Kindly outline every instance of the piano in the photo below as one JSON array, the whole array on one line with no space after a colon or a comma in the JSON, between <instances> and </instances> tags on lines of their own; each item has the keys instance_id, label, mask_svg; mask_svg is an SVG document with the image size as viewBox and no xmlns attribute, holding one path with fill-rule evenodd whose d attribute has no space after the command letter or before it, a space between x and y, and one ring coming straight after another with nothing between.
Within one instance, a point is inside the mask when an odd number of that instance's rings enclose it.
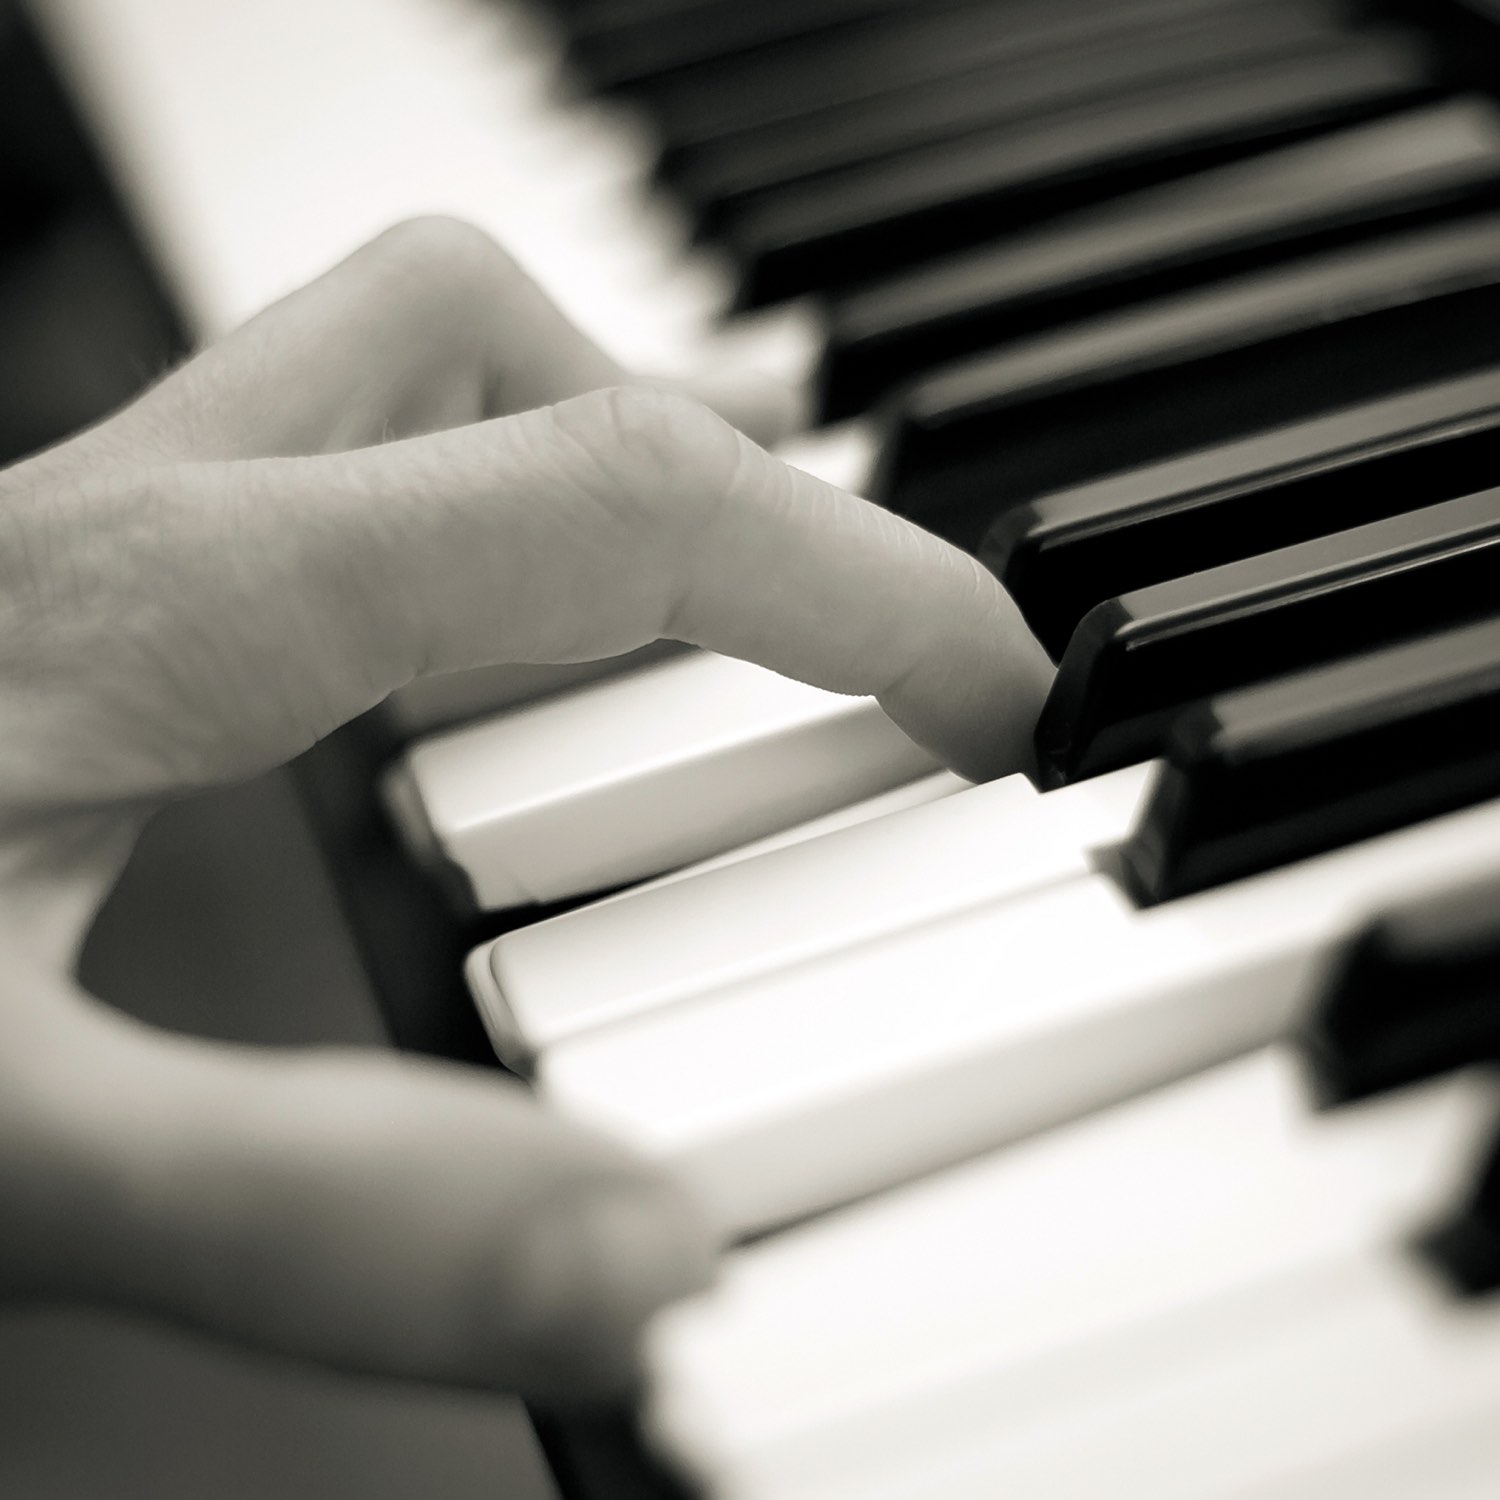
<instances>
[{"instance_id":1,"label":"piano","mask_svg":"<svg viewBox=\"0 0 1500 1500\"><path fill-rule=\"evenodd\" d=\"M979 788L943 772L872 709L669 643L623 663L507 668L420 683L306 755L295 772L395 1045L528 1073L546 1100L685 1171L735 1240L721 1288L659 1320L642 1409L590 1421L535 1414L565 1494L891 1500L899 1496L1475 1497L1495 1492L1500 1354L1495 1054L1500 938L1500 10L1489 0L1046 0L517 0L31 1L32 16L87 117L187 326L209 338L401 217L452 212L495 233L578 323L624 363L669 374L721 360L769 370L805 391L810 429L784 455L900 511L980 556L1007 585L1059 669L1028 766Z\"/></svg>"}]
</instances>

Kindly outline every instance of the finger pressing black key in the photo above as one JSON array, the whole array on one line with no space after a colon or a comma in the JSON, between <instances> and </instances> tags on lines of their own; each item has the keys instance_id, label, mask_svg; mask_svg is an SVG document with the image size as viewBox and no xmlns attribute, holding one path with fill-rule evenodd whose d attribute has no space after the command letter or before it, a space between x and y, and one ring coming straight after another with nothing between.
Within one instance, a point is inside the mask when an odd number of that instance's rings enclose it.
<instances>
[{"instance_id":1,"label":"finger pressing black key","mask_svg":"<svg viewBox=\"0 0 1500 1500\"><path fill-rule=\"evenodd\" d=\"M1500 478L1500 368L1442 383L1040 498L1001 513L979 547L978 557L1003 581L1043 646L1058 661L1084 614L1104 600L1161 582L1478 491Z\"/></svg>"},{"instance_id":2,"label":"finger pressing black key","mask_svg":"<svg viewBox=\"0 0 1500 1500\"><path fill-rule=\"evenodd\" d=\"M1483 617L1500 604L1500 489L1493 489L1147 588L1096 606L1074 632L1039 720L1035 737L1044 785L1056 786L1157 755L1173 719L1194 700Z\"/></svg>"}]
</instances>

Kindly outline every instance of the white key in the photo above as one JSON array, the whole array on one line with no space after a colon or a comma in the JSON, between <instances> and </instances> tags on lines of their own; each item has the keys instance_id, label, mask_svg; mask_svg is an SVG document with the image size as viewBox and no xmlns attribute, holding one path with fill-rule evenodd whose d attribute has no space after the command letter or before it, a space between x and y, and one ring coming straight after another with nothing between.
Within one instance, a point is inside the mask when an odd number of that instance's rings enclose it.
<instances>
[{"instance_id":1,"label":"white key","mask_svg":"<svg viewBox=\"0 0 1500 1500\"><path fill-rule=\"evenodd\" d=\"M540 1047L625 1013L618 1002L588 980L610 983L608 974L585 961L582 976L574 972L574 960L582 956L569 944L568 933L576 931L582 942L605 941L604 931L596 931L597 913L621 903L631 903L678 884L695 887L701 877L858 826L947 798L973 785L951 772L939 772L614 894L580 909L592 915L581 928L563 927L561 916L518 930L537 933L538 938L511 950L513 962L502 962L496 939L473 950L465 961L466 982L499 1058L515 1070L527 1071ZM622 929L606 917L603 926L616 928L641 958L636 926L628 921ZM522 970L535 970L536 984L514 978L516 954ZM672 933L671 943L679 946L692 929ZM613 967L605 952L605 971ZM629 1005L632 1012L647 1000Z\"/></svg>"},{"instance_id":2,"label":"white key","mask_svg":"<svg viewBox=\"0 0 1500 1500\"><path fill-rule=\"evenodd\" d=\"M1442 1418L1427 1431L1392 1443L1383 1435L1368 1448L1336 1465L1319 1466L1311 1482L1294 1481L1274 1489L1263 1488L1244 1500L1493 1500L1500 1463L1500 1433L1492 1409L1483 1409L1465 1419Z\"/></svg>"},{"instance_id":3,"label":"white key","mask_svg":"<svg viewBox=\"0 0 1500 1500\"><path fill-rule=\"evenodd\" d=\"M552 1105L685 1172L730 1229L748 1232L832 1205L1111 1103L1273 1040L1300 1015L1328 949L1381 901L1500 868L1500 802L1494 802L1164 906L1138 911L1106 876L1074 880L594 1031L549 1049L538 1065L539 1086Z\"/></svg>"},{"instance_id":4,"label":"white key","mask_svg":"<svg viewBox=\"0 0 1500 1500\"><path fill-rule=\"evenodd\" d=\"M886 1472L816 1490L817 1500L912 1500L939 1493L947 1500L1088 1500L1111 1495L1151 1496L1153 1500L1240 1500L1246 1489L1384 1442L1399 1441L1446 1421L1472 1421L1500 1406L1500 1300L1454 1301L1399 1248L1383 1244L1349 1252L1248 1289L1212 1311L1218 1326L1188 1325L1154 1369L1124 1359L1113 1366L1110 1392L1089 1403L1035 1409L970 1426L970 1442L928 1452L918 1470ZM812 1500L812 1492L780 1488L776 1500Z\"/></svg>"},{"instance_id":5,"label":"white key","mask_svg":"<svg viewBox=\"0 0 1500 1500\"><path fill-rule=\"evenodd\" d=\"M1447 1202L1463 1182L1500 1112L1495 1085L1478 1074L1448 1079L1321 1117L1309 1108L1299 1065L1288 1053L1270 1049L985 1159L732 1253L714 1292L659 1319L649 1345L656 1380L651 1419L668 1453L714 1479L713 1493L740 1493L752 1473L763 1477L765 1494L837 1481L839 1473L922 1461L917 1433L935 1425L960 1442L966 1420L953 1393L973 1386L972 1407L997 1416L1002 1394L1031 1382L1043 1407L1099 1381L1093 1349L1164 1317L1380 1235Z\"/></svg>"},{"instance_id":6,"label":"white key","mask_svg":"<svg viewBox=\"0 0 1500 1500\"><path fill-rule=\"evenodd\" d=\"M1103 783L1088 782L1041 797L1025 777L1017 775L898 813L693 875L657 883L498 938L469 968L493 1034L509 1041L501 1056L528 1056L583 1031L737 983L1033 889L1089 874L1088 850L1119 826L1104 805ZM1144 769L1107 780L1127 809L1137 802ZM1091 814L1101 820L1091 841L1083 825Z\"/></svg>"},{"instance_id":7,"label":"white key","mask_svg":"<svg viewBox=\"0 0 1500 1500\"><path fill-rule=\"evenodd\" d=\"M724 263L688 248L687 216L651 185L654 145L644 124L617 104L585 100L561 64L559 44L529 5L452 0L47 0L33 7L40 25L82 103L185 314L201 337L220 335L402 218L438 212L466 218L494 234L580 327L628 367L671 373L729 358L804 380L821 340L808 308L781 309L717 329L732 289Z\"/></svg>"},{"instance_id":8,"label":"white key","mask_svg":"<svg viewBox=\"0 0 1500 1500\"><path fill-rule=\"evenodd\" d=\"M873 700L828 693L732 658L694 653L417 744L399 762L385 785L397 821L419 854L435 849L466 876L480 907L498 908L552 900L632 881L714 854L931 772L937 764L886 717Z\"/></svg>"},{"instance_id":9,"label":"white key","mask_svg":"<svg viewBox=\"0 0 1500 1500\"><path fill-rule=\"evenodd\" d=\"M1234 1500L1494 1500L1500 1465L1500 1427L1492 1410L1484 1409L1466 1419L1444 1416L1431 1426L1394 1440L1383 1434L1368 1446L1285 1478L1236 1493Z\"/></svg>"}]
</instances>

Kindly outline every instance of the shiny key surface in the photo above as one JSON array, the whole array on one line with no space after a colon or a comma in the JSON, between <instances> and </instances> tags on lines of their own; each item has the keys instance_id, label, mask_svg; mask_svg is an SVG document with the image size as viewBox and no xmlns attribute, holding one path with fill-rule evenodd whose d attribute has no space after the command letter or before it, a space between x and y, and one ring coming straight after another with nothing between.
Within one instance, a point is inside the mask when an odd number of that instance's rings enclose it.
<instances>
[{"instance_id":1,"label":"shiny key surface","mask_svg":"<svg viewBox=\"0 0 1500 1500\"><path fill-rule=\"evenodd\" d=\"M1017 225L1251 152L1257 145L1292 139L1431 95L1435 86L1424 50L1404 41L1374 37L1352 39L1310 56L1250 66L1204 80L1194 80L1024 124L973 134L957 152L942 145L912 150L886 162L855 167L763 196L730 215L719 238L743 271L741 305L756 306L817 289L845 285L991 239L998 228Z\"/></svg>"},{"instance_id":2,"label":"shiny key surface","mask_svg":"<svg viewBox=\"0 0 1500 1500\"><path fill-rule=\"evenodd\" d=\"M1500 369L1493 369L1190 455L1047 496L1003 512L983 539L978 556L1000 577L1054 660L1061 658L1079 621L1095 604L1129 591L1486 488L1500 473Z\"/></svg>"},{"instance_id":3,"label":"shiny key surface","mask_svg":"<svg viewBox=\"0 0 1500 1500\"><path fill-rule=\"evenodd\" d=\"M1045 806L1025 777L1014 776L747 860L649 886L500 937L484 951L485 994L492 1032L507 1039L507 1060L527 1060L567 1037L809 961L820 955L881 940L949 915L1090 873L1085 851L1093 794L1084 787Z\"/></svg>"},{"instance_id":4,"label":"shiny key surface","mask_svg":"<svg viewBox=\"0 0 1500 1500\"><path fill-rule=\"evenodd\" d=\"M1500 581L1500 490L1488 490L1133 592L1092 609L1073 635L1036 728L1044 783L1055 785L1157 753L1177 713L1196 699L1477 619L1493 611Z\"/></svg>"},{"instance_id":5,"label":"shiny key surface","mask_svg":"<svg viewBox=\"0 0 1500 1500\"><path fill-rule=\"evenodd\" d=\"M974 546L1000 510L1043 493L1352 404L1500 363L1500 342L1493 317L1500 304L1500 218L1486 216L1470 222L1379 239L1367 247L1325 254L1094 320L921 380L895 403L890 430L873 483L873 497L963 545Z\"/></svg>"},{"instance_id":6,"label":"shiny key surface","mask_svg":"<svg viewBox=\"0 0 1500 1500\"><path fill-rule=\"evenodd\" d=\"M746 59L730 59L665 81L650 92L648 111L667 146L666 161L671 164L673 144L704 141L723 134L796 119L834 105L875 98L892 89L945 79L970 62L1029 59L1043 69L1054 59L1190 13L1226 14L1245 0L1123 0L1104 8L1082 0L1010 0L999 6L978 1L964 5L923 4L826 36L815 35Z\"/></svg>"},{"instance_id":7,"label":"shiny key surface","mask_svg":"<svg viewBox=\"0 0 1500 1500\"><path fill-rule=\"evenodd\" d=\"M1118 198L1102 206L1054 219L1028 233L1012 233L969 255L945 258L830 301L827 339L818 381L821 410L828 421L855 414L900 384L932 368L1094 314L1375 233L1409 220L1477 209L1494 201L1500 150L1500 113L1486 100L1467 99L1396 116Z\"/></svg>"},{"instance_id":8,"label":"shiny key surface","mask_svg":"<svg viewBox=\"0 0 1500 1500\"><path fill-rule=\"evenodd\" d=\"M727 1227L743 1233L786 1222L1078 1116L1270 1041L1300 1023L1329 954L1373 907L1400 894L1496 871L1500 805L1491 802L1143 911L1106 875L1073 880L739 984L564 1041L541 1055L536 1077L548 1103L683 1171ZM1121 800L1117 841L1127 838L1136 818Z\"/></svg>"},{"instance_id":9,"label":"shiny key surface","mask_svg":"<svg viewBox=\"0 0 1500 1500\"><path fill-rule=\"evenodd\" d=\"M1032 58L985 63L984 33L966 35L944 76L926 84L900 86L852 104L822 107L788 122L735 132L671 153L669 179L706 225L721 223L739 203L789 184L940 141L961 152L966 135L1002 122L1042 116L1071 104L1119 96L1184 76L1200 76L1260 59L1288 54L1339 35L1345 18L1333 7L1310 4L1305 0L1278 0L1213 14L1189 13L1040 61Z\"/></svg>"},{"instance_id":10,"label":"shiny key surface","mask_svg":"<svg viewBox=\"0 0 1500 1500\"><path fill-rule=\"evenodd\" d=\"M1020 1384L1038 1381L1037 1402L1065 1400L1075 1384L1061 1379L1134 1327L1149 1330L1235 1297L1241 1289L1381 1238L1395 1238L1456 1197L1495 1123L1493 1086L1471 1073L1323 1120L1314 1114L1296 1058L1279 1049L1264 1051L1022 1145L732 1253L720 1289L662 1320L652 1337L653 1423L663 1442L720 1481L821 1474L835 1485L830 1466L862 1467L861 1442L879 1467L882 1423L893 1429L906 1462L934 1461L944 1446L936 1431L927 1438L935 1452L913 1452L919 1413L950 1405L978 1378L988 1384L990 1422L1004 1421ZM963 1438L962 1417L945 1434Z\"/></svg>"},{"instance_id":11,"label":"shiny key surface","mask_svg":"<svg viewBox=\"0 0 1500 1500\"><path fill-rule=\"evenodd\" d=\"M456 866L482 909L524 905L611 887L700 859L936 770L934 760L887 720L873 700L827 693L737 660L697 652L420 743L409 750L387 779L388 796L398 823L419 857Z\"/></svg>"}]
</instances>

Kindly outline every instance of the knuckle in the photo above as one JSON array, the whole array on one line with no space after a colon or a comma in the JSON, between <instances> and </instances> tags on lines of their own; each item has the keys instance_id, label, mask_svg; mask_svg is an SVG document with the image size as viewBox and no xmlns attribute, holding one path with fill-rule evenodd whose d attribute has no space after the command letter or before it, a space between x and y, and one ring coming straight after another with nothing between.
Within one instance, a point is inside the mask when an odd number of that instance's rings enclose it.
<instances>
[{"instance_id":1,"label":"knuckle","mask_svg":"<svg viewBox=\"0 0 1500 1500\"><path fill-rule=\"evenodd\" d=\"M514 263L496 241L476 225L456 217L428 215L402 221L382 233L368 248L372 257L397 277L439 294L472 287L475 282L488 283L498 275L510 272Z\"/></svg>"},{"instance_id":2,"label":"knuckle","mask_svg":"<svg viewBox=\"0 0 1500 1500\"><path fill-rule=\"evenodd\" d=\"M564 430L600 463L628 481L631 490L678 500L685 494L709 489L734 461L741 441L735 431L707 407L683 394L644 386L623 386L601 389L557 407L558 419Z\"/></svg>"}]
</instances>

